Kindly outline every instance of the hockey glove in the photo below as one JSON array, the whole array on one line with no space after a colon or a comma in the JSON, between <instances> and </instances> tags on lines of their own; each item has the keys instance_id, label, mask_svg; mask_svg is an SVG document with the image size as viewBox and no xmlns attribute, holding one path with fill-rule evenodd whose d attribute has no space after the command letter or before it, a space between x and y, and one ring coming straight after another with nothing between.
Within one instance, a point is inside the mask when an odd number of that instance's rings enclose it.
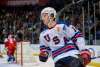
<instances>
[{"instance_id":1,"label":"hockey glove","mask_svg":"<svg viewBox=\"0 0 100 67\"><path fill-rule=\"evenodd\" d=\"M83 63L85 66L91 62L91 54L88 50L84 50L80 52L80 55L83 60Z\"/></svg>"},{"instance_id":2,"label":"hockey glove","mask_svg":"<svg viewBox=\"0 0 100 67\"><path fill-rule=\"evenodd\" d=\"M46 62L48 58L48 53L46 52L40 52L39 56L39 60L43 62Z\"/></svg>"}]
</instances>

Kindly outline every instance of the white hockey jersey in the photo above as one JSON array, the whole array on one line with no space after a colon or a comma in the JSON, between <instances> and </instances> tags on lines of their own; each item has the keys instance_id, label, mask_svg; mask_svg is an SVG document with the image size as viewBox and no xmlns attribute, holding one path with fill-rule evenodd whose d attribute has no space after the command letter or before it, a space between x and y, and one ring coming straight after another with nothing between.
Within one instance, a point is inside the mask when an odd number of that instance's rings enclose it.
<instances>
[{"instance_id":1,"label":"white hockey jersey","mask_svg":"<svg viewBox=\"0 0 100 67\"><path fill-rule=\"evenodd\" d=\"M68 26L64 24L56 24L56 26L51 29L48 29L42 32L41 31L40 38L40 51L43 51L41 52L45 51L49 52L50 55L50 52L54 60L54 62L55 62L64 57L71 56L76 57L76 54L79 54L79 51L83 49L85 48L83 48L85 44L84 39L82 36L82 35L78 30L74 28L75 27L71 25L69 26ZM78 46L75 45L76 43L77 45Z\"/></svg>"}]
</instances>

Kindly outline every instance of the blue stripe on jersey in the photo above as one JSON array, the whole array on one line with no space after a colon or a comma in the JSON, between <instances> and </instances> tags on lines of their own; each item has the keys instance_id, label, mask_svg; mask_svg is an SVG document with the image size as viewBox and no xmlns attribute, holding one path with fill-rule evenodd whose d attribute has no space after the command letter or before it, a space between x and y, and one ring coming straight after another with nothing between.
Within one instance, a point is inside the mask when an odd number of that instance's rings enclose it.
<instances>
[{"instance_id":1,"label":"blue stripe on jersey","mask_svg":"<svg viewBox=\"0 0 100 67\"><path fill-rule=\"evenodd\" d=\"M41 46L39 47L41 48L45 48L47 47L43 45Z\"/></svg>"},{"instance_id":2,"label":"blue stripe on jersey","mask_svg":"<svg viewBox=\"0 0 100 67\"><path fill-rule=\"evenodd\" d=\"M79 32L74 33L76 34L70 39L74 42L76 42L76 41L78 37L83 37L83 34L78 31Z\"/></svg>"},{"instance_id":3,"label":"blue stripe on jersey","mask_svg":"<svg viewBox=\"0 0 100 67\"><path fill-rule=\"evenodd\" d=\"M50 52L51 51L50 47L47 47L43 45L41 46L40 47L40 51L43 52Z\"/></svg>"},{"instance_id":4,"label":"blue stripe on jersey","mask_svg":"<svg viewBox=\"0 0 100 67\"><path fill-rule=\"evenodd\" d=\"M40 45L40 52L46 52L47 51L46 46L42 45L41 47Z\"/></svg>"},{"instance_id":5,"label":"blue stripe on jersey","mask_svg":"<svg viewBox=\"0 0 100 67\"><path fill-rule=\"evenodd\" d=\"M51 52L59 51L58 50L65 47L69 45L75 45L72 43L66 43L65 46L59 48Z\"/></svg>"},{"instance_id":6,"label":"blue stripe on jersey","mask_svg":"<svg viewBox=\"0 0 100 67\"><path fill-rule=\"evenodd\" d=\"M77 50L75 46L73 45L68 45L64 46L54 51L52 51L52 54L53 58L54 58L59 55L63 53L67 52L71 50Z\"/></svg>"},{"instance_id":7,"label":"blue stripe on jersey","mask_svg":"<svg viewBox=\"0 0 100 67\"><path fill-rule=\"evenodd\" d=\"M54 57L52 58L54 58L58 56L59 55L72 50L76 50L76 48L71 48L71 49L59 52L59 53L51 55Z\"/></svg>"},{"instance_id":8,"label":"blue stripe on jersey","mask_svg":"<svg viewBox=\"0 0 100 67\"><path fill-rule=\"evenodd\" d=\"M44 49L51 50L50 47L47 47L43 45L39 47L41 48L39 49Z\"/></svg>"}]
</instances>

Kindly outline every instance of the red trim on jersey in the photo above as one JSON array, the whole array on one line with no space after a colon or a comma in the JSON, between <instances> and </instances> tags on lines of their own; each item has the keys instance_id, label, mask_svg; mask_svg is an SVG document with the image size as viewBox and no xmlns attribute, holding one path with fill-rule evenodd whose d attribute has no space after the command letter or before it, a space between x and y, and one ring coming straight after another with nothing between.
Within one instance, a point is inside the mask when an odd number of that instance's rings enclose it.
<instances>
[{"instance_id":1,"label":"red trim on jersey","mask_svg":"<svg viewBox=\"0 0 100 67\"><path fill-rule=\"evenodd\" d=\"M58 55L68 51L76 49L75 46L69 45L67 46L65 46L56 51L53 52L53 57L56 57Z\"/></svg>"},{"instance_id":2,"label":"red trim on jersey","mask_svg":"<svg viewBox=\"0 0 100 67\"><path fill-rule=\"evenodd\" d=\"M43 52L47 50L45 48L41 48L40 51Z\"/></svg>"}]
</instances>

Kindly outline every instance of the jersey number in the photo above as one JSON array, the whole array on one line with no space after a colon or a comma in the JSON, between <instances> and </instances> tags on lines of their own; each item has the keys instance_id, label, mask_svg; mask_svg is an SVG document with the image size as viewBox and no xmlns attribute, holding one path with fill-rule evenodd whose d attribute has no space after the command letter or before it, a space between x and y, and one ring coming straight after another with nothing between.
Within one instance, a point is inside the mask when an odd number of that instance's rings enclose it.
<instances>
[{"instance_id":1,"label":"jersey number","mask_svg":"<svg viewBox=\"0 0 100 67\"><path fill-rule=\"evenodd\" d=\"M58 37L56 36L54 36L53 39L52 39L55 44L61 43L60 42L60 41ZM44 35L45 40L49 42L50 40L50 38L48 34L45 36Z\"/></svg>"}]
</instances>

